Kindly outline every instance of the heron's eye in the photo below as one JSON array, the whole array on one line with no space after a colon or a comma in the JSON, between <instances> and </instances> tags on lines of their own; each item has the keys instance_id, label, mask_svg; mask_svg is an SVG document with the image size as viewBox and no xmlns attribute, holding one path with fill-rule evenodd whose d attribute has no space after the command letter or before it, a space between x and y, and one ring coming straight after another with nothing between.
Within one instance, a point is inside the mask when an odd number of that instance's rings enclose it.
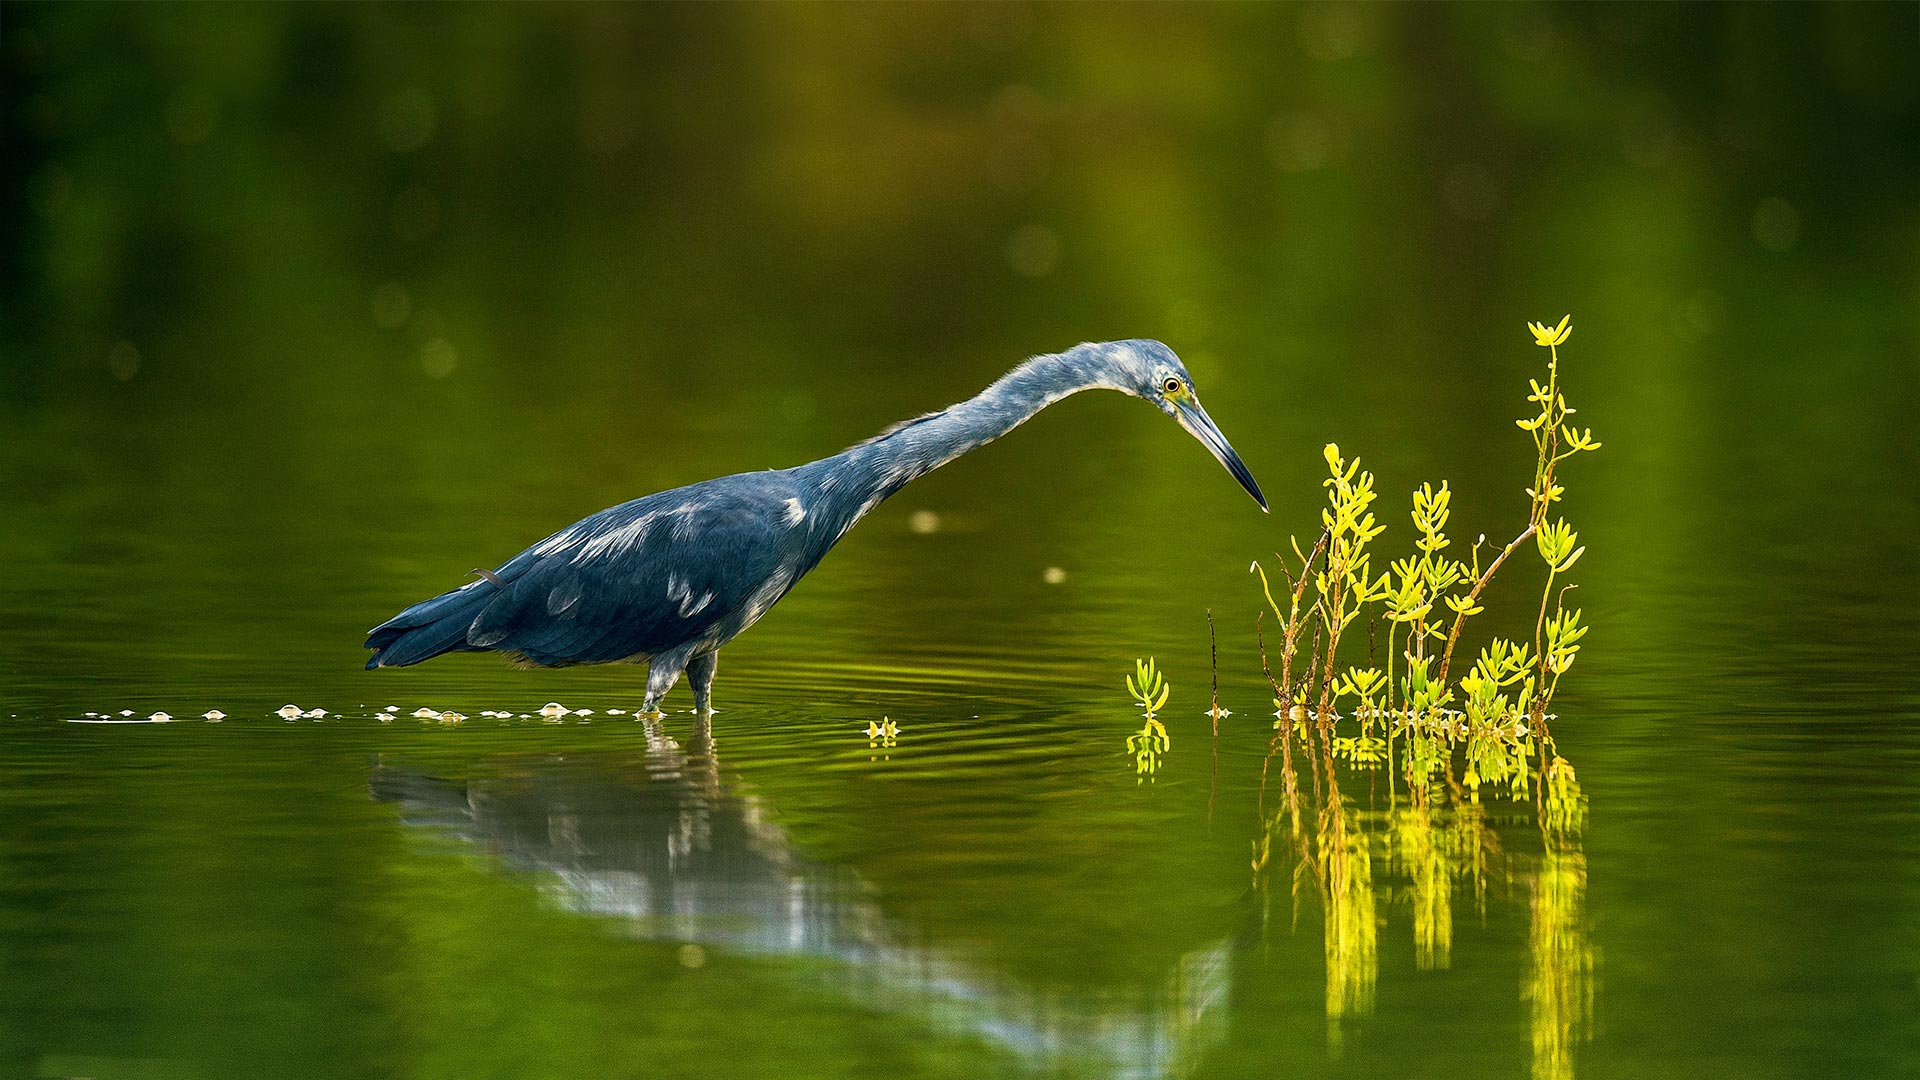
<instances>
[{"instance_id":1,"label":"heron's eye","mask_svg":"<svg viewBox=\"0 0 1920 1080\"><path fill-rule=\"evenodd\" d=\"M1163 384L1163 393L1170 396L1178 394L1182 388L1182 383L1178 378L1172 377L1168 377Z\"/></svg>"}]
</instances>

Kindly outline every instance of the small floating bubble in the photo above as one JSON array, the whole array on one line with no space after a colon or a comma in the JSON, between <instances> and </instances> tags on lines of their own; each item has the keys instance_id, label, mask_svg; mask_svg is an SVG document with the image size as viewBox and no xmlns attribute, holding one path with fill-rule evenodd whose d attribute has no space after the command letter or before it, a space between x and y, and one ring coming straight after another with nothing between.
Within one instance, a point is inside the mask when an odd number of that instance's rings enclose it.
<instances>
[{"instance_id":1,"label":"small floating bubble","mask_svg":"<svg viewBox=\"0 0 1920 1080\"><path fill-rule=\"evenodd\" d=\"M552 719L556 719L570 714L571 710L556 702L549 702L539 710L540 715Z\"/></svg>"},{"instance_id":2,"label":"small floating bubble","mask_svg":"<svg viewBox=\"0 0 1920 1080\"><path fill-rule=\"evenodd\" d=\"M217 709L213 709L203 714L203 719L210 721L217 722L224 719L227 714Z\"/></svg>"},{"instance_id":3,"label":"small floating bubble","mask_svg":"<svg viewBox=\"0 0 1920 1080\"><path fill-rule=\"evenodd\" d=\"M163 711L157 711L149 716L148 719L153 722L167 722L171 721L172 717Z\"/></svg>"},{"instance_id":4,"label":"small floating bubble","mask_svg":"<svg viewBox=\"0 0 1920 1080\"><path fill-rule=\"evenodd\" d=\"M437 718L440 714L438 710L422 707L414 711L411 715L416 718Z\"/></svg>"},{"instance_id":5,"label":"small floating bubble","mask_svg":"<svg viewBox=\"0 0 1920 1080\"><path fill-rule=\"evenodd\" d=\"M453 711L448 711L438 714L438 719L440 723L450 725L459 723L468 718L463 714Z\"/></svg>"},{"instance_id":6,"label":"small floating bubble","mask_svg":"<svg viewBox=\"0 0 1920 1080\"><path fill-rule=\"evenodd\" d=\"M132 709L124 709L119 712L119 716L128 717L135 715Z\"/></svg>"}]
</instances>

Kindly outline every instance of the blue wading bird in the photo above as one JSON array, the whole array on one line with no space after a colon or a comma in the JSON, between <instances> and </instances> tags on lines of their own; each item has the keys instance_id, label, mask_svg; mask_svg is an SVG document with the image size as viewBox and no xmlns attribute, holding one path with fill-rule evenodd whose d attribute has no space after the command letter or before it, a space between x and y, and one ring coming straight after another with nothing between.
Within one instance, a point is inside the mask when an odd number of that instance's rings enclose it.
<instances>
[{"instance_id":1,"label":"blue wading bird","mask_svg":"<svg viewBox=\"0 0 1920 1080\"><path fill-rule=\"evenodd\" d=\"M909 482L1007 433L1050 404L1086 389L1111 389L1142 398L1176 421L1211 451L1265 511L1266 503L1249 471L1200 404L1187 369L1171 350L1155 340L1087 344L1027 360L970 400L903 422L839 454L794 468L733 475L647 496L595 513L534 545L474 582L414 605L368 633L369 668L408 666L452 651L499 651L523 665L552 666L620 662L650 664L643 714L653 714L684 671L690 677L697 711L709 712L718 650L762 617L865 514Z\"/></svg>"}]
</instances>

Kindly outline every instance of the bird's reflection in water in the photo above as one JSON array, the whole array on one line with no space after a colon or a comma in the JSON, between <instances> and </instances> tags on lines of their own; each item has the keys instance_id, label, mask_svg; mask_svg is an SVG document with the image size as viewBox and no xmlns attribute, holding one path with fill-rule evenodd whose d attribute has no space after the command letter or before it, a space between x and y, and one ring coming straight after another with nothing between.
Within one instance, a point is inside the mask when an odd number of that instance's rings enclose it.
<instances>
[{"instance_id":1,"label":"bird's reflection in water","mask_svg":"<svg viewBox=\"0 0 1920 1080\"><path fill-rule=\"evenodd\" d=\"M529 757L493 767L485 778L438 777L389 759L376 763L369 784L374 798L398 804L405 821L479 844L516 869L539 875L554 902L567 909L621 918L636 936L743 953L827 959L833 988L868 1008L909 1011L940 1028L986 1038L1040 1068L1099 1063L1108 1075L1142 1077L1184 1075L1223 1031L1229 964L1228 942L1181 957L1159 987L1123 999L1077 998L1038 991L944 953L885 916L867 887L845 868L813 862L798 854L762 800L729 784L722 774L707 719L699 717L684 747L656 720L645 721L645 750L615 758Z\"/></svg>"}]
</instances>

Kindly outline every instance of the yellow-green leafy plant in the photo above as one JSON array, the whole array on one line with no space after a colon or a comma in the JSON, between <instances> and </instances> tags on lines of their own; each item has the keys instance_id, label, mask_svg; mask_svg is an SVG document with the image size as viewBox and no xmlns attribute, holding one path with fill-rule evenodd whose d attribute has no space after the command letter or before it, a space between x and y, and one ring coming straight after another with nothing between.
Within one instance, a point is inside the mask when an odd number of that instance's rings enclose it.
<instances>
[{"instance_id":1,"label":"yellow-green leafy plant","mask_svg":"<svg viewBox=\"0 0 1920 1080\"><path fill-rule=\"evenodd\" d=\"M1323 666L1320 672L1317 718L1323 727L1331 724L1333 715L1329 707L1335 686L1336 655L1341 638L1366 605L1385 596L1386 576L1371 578L1369 544L1385 530L1368 508L1376 498L1373 474L1361 470L1358 458L1348 462L1331 442L1322 450L1331 474L1323 483L1328 493L1328 506L1322 509L1322 523L1329 539L1326 562L1314 576L1324 645Z\"/></svg>"},{"instance_id":2,"label":"yellow-green leafy plant","mask_svg":"<svg viewBox=\"0 0 1920 1080\"><path fill-rule=\"evenodd\" d=\"M1147 716L1151 719L1163 708L1170 694L1170 686L1158 670L1155 660L1151 657L1144 660L1136 660L1135 672L1126 678L1127 688L1137 704L1143 707Z\"/></svg>"},{"instance_id":3,"label":"yellow-green leafy plant","mask_svg":"<svg viewBox=\"0 0 1920 1080\"><path fill-rule=\"evenodd\" d=\"M1142 730L1126 739L1127 751L1135 757L1137 775L1150 778L1157 770L1160 757L1170 750L1170 736L1156 715L1165 705L1170 695L1170 685L1159 671L1155 660L1150 657L1144 660L1136 660L1135 672L1126 678L1127 689L1135 702L1145 710L1145 722Z\"/></svg>"},{"instance_id":4,"label":"yellow-green leafy plant","mask_svg":"<svg viewBox=\"0 0 1920 1080\"><path fill-rule=\"evenodd\" d=\"M1353 701L1352 714L1360 722L1363 732L1369 733L1386 721L1387 677L1375 667L1349 667L1335 686L1335 703L1349 699Z\"/></svg>"},{"instance_id":5,"label":"yellow-green leafy plant","mask_svg":"<svg viewBox=\"0 0 1920 1080\"><path fill-rule=\"evenodd\" d=\"M1578 610L1565 607L1566 576L1586 551L1568 520L1549 512L1565 495L1560 466L1571 457L1600 448L1590 429L1576 428L1559 376L1558 349L1571 335L1570 315L1555 325L1528 323L1535 344L1549 351L1547 381L1530 380L1532 416L1515 422L1535 441L1535 466L1524 529L1483 563L1484 535L1464 558L1455 557L1449 529L1454 494L1448 484L1422 483L1412 494L1413 552L1376 577L1371 570L1374 542L1386 528L1375 520L1375 477L1331 444L1323 450L1328 469L1320 539L1309 553L1293 540L1293 560L1277 556L1290 591L1277 600L1262 564L1254 563L1267 604L1281 627L1281 672L1275 679L1261 638L1262 665L1273 685L1278 729L1309 718L1329 734L1349 714L1358 726L1357 734L1333 734L1336 753L1358 764L1374 760L1374 746L1361 741L1384 734L1390 760L1395 739L1404 735L1403 772L1416 795L1437 771L1450 770L1455 750L1465 745L1467 791L1492 783L1520 798L1530 791L1529 762L1538 757L1543 771L1553 751L1546 710L1588 631ZM1531 539L1547 568L1531 644L1498 639L1486 646L1469 672L1454 682L1451 664L1468 621L1486 610L1481 598L1497 571ZM1346 659L1350 627L1366 618L1366 663ZM1305 673L1296 678L1294 661L1309 627L1313 644ZM1379 623L1385 623L1385 657L1375 655Z\"/></svg>"}]
</instances>

